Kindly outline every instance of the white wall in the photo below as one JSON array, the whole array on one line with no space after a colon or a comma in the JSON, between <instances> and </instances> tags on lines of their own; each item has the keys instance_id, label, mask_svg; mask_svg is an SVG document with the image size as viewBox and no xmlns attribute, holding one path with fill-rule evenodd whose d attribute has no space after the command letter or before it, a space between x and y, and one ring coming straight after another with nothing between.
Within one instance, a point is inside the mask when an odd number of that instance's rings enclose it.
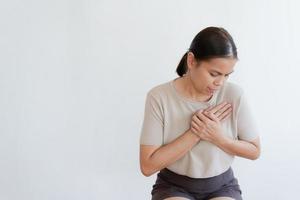
<instances>
[{"instance_id":1,"label":"white wall","mask_svg":"<svg viewBox=\"0 0 300 200\"><path fill-rule=\"evenodd\" d=\"M233 166L243 191L244 199L255 200L271 199L276 200L297 198L300 178L300 168L299 153L300 149L299 112L300 93L297 87L300 83L299 57L300 36L299 12L300 4L297 0L267 1L194 1L138 1L54 0L48 1L26 0L11 0L0 3L0 190L0 200L43 200L150 199L150 192L156 176L143 177L139 170L139 136L142 122L146 92L155 85L165 82L176 77L175 70L180 58L187 49L195 34L207 26L222 26L232 34L238 47L240 60L230 80L241 85L248 94L260 128L263 152L259 160L253 161L237 158Z\"/></svg>"}]
</instances>

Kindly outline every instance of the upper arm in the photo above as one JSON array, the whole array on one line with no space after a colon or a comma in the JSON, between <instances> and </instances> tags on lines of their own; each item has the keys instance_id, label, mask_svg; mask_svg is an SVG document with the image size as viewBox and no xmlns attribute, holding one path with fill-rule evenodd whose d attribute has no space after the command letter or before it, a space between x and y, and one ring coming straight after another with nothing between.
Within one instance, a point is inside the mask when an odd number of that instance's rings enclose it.
<instances>
[{"instance_id":1,"label":"upper arm","mask_svg":"<svg viewBox=\"0 0 300 200\"><path fill-rule=\"evenodd\" d=\"M237 111L237 134L239 139L250 142L251 141L255 142L253 143L255 144L259 143L259 133L255 118L252 112L252 110L250 106L244 93L241 94L239 101Z\"/></svg>"},{"instance_id":2,"label":"upper arm","mask_svg":"<svg viewBox=\"0 0 300 200\"><path fill-rule=\"evenodd\" d=\"M148 93L146 100L144 114L144 118L141 131L140 140L140 144L143 145L154 145L159 146L163 144L163 139L164 121L164 117L163 115L161 102L160 102L158 97L155 96L150 93Z\"/></svg>"},{"instance_id":3,"label":"upper arm","mask_svg":"<svg viewBox=\"0 0 300 200\"><path fill-rule=\"evenodd\" d=\"M145 176L150 176L153 171L153 163L151 163L151 157L163 144L164 119L162 105L160 99L157 95L153 95L150 91L147 95L145 106L144 119L141 131L140 140L140 168L142 172Z\"/></svg>"}]
</instances>

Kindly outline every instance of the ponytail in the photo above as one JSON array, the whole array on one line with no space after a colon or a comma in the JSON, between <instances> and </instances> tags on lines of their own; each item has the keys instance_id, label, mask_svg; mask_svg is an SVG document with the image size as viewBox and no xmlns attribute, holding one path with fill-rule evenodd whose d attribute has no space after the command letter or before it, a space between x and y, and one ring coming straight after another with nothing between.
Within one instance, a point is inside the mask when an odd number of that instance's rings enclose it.
<instances>
[{"instance_id":1,"label":"ponytail","mask_svg":"<svg viewBox=\"0 0 300 200\"><path fill-rule=\"evenodd\" d=\"M186 52L183 56L178 65L176 70L177 74L181 77L187 72L187 63L186 65L187 60L187 56L188 52Z\"/></svg>"}]
</instances>

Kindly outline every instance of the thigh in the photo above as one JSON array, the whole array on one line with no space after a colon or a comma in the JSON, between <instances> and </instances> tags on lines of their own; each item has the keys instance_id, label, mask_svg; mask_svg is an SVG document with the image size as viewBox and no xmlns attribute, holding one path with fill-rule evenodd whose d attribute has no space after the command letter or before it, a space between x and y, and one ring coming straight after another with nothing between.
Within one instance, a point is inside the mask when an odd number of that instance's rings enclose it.
<instances>
[{"instance_id":1,"label":"thigh","mask_svg":"<svg viewBox=\"0 0 300 200\"><path fill-rule=\"evenodd\" d=\"M242 195L241 197L242 192L239 186L238 182L236 178L235 178L230 181L230 182L226 184L220 189L216 191L209 195L207 199L212 200L222 200L220 199L229 200L242 200Z\"/></svg>"},{"instance_id":2,"label":"thigh","mask_svg":"<svg viewBox=\"0 0 300 200\"><path fill-rule=\"evenodd\" d=\"M166 200L164 199L171 200L195 200L195 198L188 192L184 189L178 186L172 184L160 178L158 178L156 182L153 186L153 188L151 192L152 196L152 200Z\"/></svg>"},{"instance_id":3,"label":"thigh","mask_svg":"<svg viewBox=\"0 0 300 200\"><path fill-rule=\"evenodd\" d=\"M167 188L162 188L156 189L152 191L152 200L196 200L195 198L188 193L184 191L183 192L180 188L174 187L165 187Z\"/></svg>"}]
</instances>

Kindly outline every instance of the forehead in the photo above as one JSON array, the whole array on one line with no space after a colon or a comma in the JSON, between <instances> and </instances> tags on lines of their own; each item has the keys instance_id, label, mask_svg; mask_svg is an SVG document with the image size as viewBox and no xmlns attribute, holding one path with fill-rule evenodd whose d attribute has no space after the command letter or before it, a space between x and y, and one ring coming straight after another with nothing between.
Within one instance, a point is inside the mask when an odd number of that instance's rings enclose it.
<instances>
[{"instance_id":1,"label":"forehead","mask_svg":"<svg viewBox=\"0 0 300 200\"><path fill-rule=\"evenodd\" d=\"M232 71L235 64L236 64L237 60L232 58L213 58L206 61L203 61L203 66L208 70L212 70L219 71L225 73L231 72Z\"/></svg>"}]
</instances>

